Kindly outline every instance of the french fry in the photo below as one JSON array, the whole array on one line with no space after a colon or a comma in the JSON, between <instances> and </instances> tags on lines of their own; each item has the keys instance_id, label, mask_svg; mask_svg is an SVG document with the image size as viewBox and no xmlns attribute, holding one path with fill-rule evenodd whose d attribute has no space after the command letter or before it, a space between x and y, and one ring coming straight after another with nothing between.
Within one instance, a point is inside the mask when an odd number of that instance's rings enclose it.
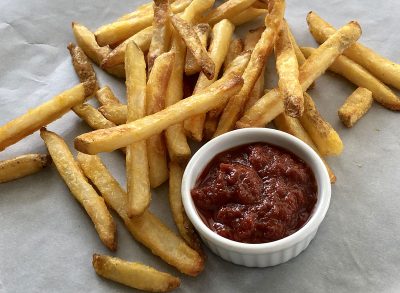
<instances>
[{"instance_id":1,"label":"french fry","mask_svg":"<svg viewBox=\"0 0 400 293\"><path fill-rule=\"evenodd\" d=\"M97 79L96 74L91 63L90 62L88 58L82 49L78 46L72 43L69 43L68 47L67 47L70 53L72 61L73 66L77 74L79 79L81 83L92 80L96 83L96 91L98 88Z\"/></svg>"},{"instance_id":2,"label":"french fry","mask_svg":"<svg viewBox=\"0 0 400 293\"><path fill-rule=\"evenodd\" d=\"M84 208L90 217L101 240L110 250L115 251L117 247L116 226L111 215L106 206L103 198L97 194L93 187L89 184L84 176L82 171L74 159L67 145L61 137L54 133L42 128L40 134L48 149L54 163L59 173L75 198Z\"/></svg>"},{"instance_id":3,"label":"french fry","mask_svg":"<svg viewBox=\"0 0 400 293\"><path fill-rule=\"evenodd\" d=\"M171 32L170 21L170 17L169 0L154 0L154 11L153 28L153 32L152 39L147 57L148 63L148 72L151 72L155 59L163 53L168 51L168 47L170 42Z\"/></svg>"},{"instance_id":4,"label":"french fry","mask_svg":"<svg viewBox=\"0 0 400 293\"><path fill-rule=\"evenodd\" d=\"M58 119L66 113L73 107L82 103L88 96L92 95L95 88L95 84L92 80L91 82L82 83L54 97L50 100L39 106L31 110L0 127L0 151L17 142L38 130L42 127Z\"/></svg>"},{"instance_id":5,"label":"french fry","mask_svg":"<svg viewBox=\"0 0 400 293\"><path fill-rule=\"evenodd\" d=\"M126 105L120 104L106 104L98 108L99 112L101 112L104 117L117 125L125 124L127 120L127 109Z\"/></svg>"},{"instance_id":6,"label":"french fry","mask_svg":"<svg viewBox=\"0 0 400 293\"><path fill-rule=\"evenodd\" d=\"M206 75L209 80L213 79L215 74L215 65L212 59L211 59L203 45L201 43L196 33L193 28L190 24L179 17L175 15L171 17L171 22L174 27L184 41L186 45L193 55L197 63L201 66L202 72Z\"/></svg>"},{"instance_id":7,"label":"french fry","mask_svg":"<svg viewBox=\"0 0 400 293\"><path fill-rule=\"evenodd\" d=\"M256 0L228 0L222 4L212 10L203 17L203 22L207 22L211 25L213 25L224 19L230 19L236 16L240 13L244 11L252 5Z\"/></svg>"},{"instance_id":8,"label":"french fry","mask_svg":"<svg viewBox=\"0 0 400 293\"><path fill-rule=\"evenodd\" d=\"M254 49L261 37L265 29L265 26L261 26L257 28L250 30L249 31L246 35L244 39L244 51L249 50L254 50Z\"/></svg>"},{"instance_id":9,"label":"french fry","mask_svg":"<svg viewBox=\"0 0 400 293\"><path fill-rule=\"evenodd\" d=\"M265 16L268 12L268 10L266 9L261 9L250 7L245 10L237 15L234 16L228 19L236 26L236 27L246 23L254 20L261 16Z\"/></svg>"},{"instance_id":10,"label":"french fry","mask_svg":"<svg viewBox=\"0 0 400 293\"><path fill-rule=\"evenodd\" d=\"M267 58L274 44L277 33L282 21L285 9L285 0L276 0L270 14L267 15L265 20L266 28L252 53L249 63L243 74L244 85L238 94L230 98L221 116L216 132L214 133L214 137L218 136L233 129L242 112L249 95L259 77L261 72L264 67Z\"/></svg>"},{"instance_id":11,"label":"french fry","mask_svg":"<svg viewBox=\"0 0 400 293\"><path fill-rule=\"evenodd\" d=\"M195 276L203 270L204 266L204 259L195 251L188 246L182 239L178 237L160 221L157 217L147 210L141 215L133 218L129 218L127 212L127 194L103 164L101 160L98 156L92 156L79 153L77 157L79 164L86 175L97 188L100 192L109 206L117 212L124 222L131 235L139 242L151 250L153 254L158 256L169 264L175 267L180 271L188 275Z\"/></svg>"},{"instance_id":12,"label":"french fry","mask_svg":"<svg viewBox=\"0 0 400 293\"><path fill-rule=\"evenodd\" d=\"M167 292L180 286L180 279L166 273L157 270L153 268L140 263L130 262L114 257L103 255L93 254L93 266L97 274L103 277L136 289L153 292Z\"/></svg>"},{"instance_id":13,"label":"french fry","mask_svg":"<svg viewBox=\"0 0 400 293\"><path fill-rule=\"evenodd\" d=\"M106 86L104 86L96 92L96 98L101 105L112 104L120 104L120 102L119 100L114 94L110 87Z\"/></svg>"},{"instance_id":14,"label":"french fry","mask_svg":"<svg viewBox=\"0 0 400 293\"><path fill-rule=\"evenodd\" d=\"M107 119L95 108L91 105L89 104L83 103L72 108L74 112L92 128L95 129L103 129L116 126L117 125Z\"/></svg>"},{"instance_id":15,"label":"french fry","mask_svg":"<svg viewBox=\"0 0 400 293\"><path fill-rule=\"evenodd\" d=\"M278 34L278 36L275 45L276 63L276 67L279 78L278 85L282 96L284 100L285 113L292 117L296 118L302 116L304 109L304 104L303 91L299 81L299 67L294 49L289 37L288 28L285 22L283 22Z\"/></svg>"},{"instance_id":16,"label":"french fry","mask_svg":"<svg viewBox=\"0 0 400 293\"><path fill-rule=\"evenodd\" d=\"M78 136L75 140L75 148L80 151L89 154L111 151L133 143L150 137L161 132L170 126L181 122L188 118L208 111L224 103L232 94L236 94L243 85L243 79L235 73L225 76L200 93L187 98L156 113L126 124L107 129L97 130Z\"/></svg>"},{"instance_id":17,"label":"french fry","mask_svg":"<svg viewBox=\"0 0 400 293\"><path fill-rule=\"evenodd\" d=\"M3 183L18 179L38 172L48 166L52 163L51 156L43 154L27 154L11 159L0 161L0 183Z\"/></svg>"},{"instance_id":18,"label":"french fry","mask_svg":"<svg viewBox=\"0 0 400 293\"><path fill-rule=\"evenodd\" d=\"M150 74L148 79L146 91L147 99L147 116L158 112L165 108L165 97L175 57L175 52L168 52L160 55L155 61L153 69ZM164 138L162 134L157 134L146 140L148 157L150 184L152 188L156 188L166 181L169 173L168 168L166 148L164 142Z\"/></svg>"},{"instance_id":19,"label":"french fry","mask_svg":"<svg viewBox=\"0 0 400 293\"><path fill-rule=\"evenodd\" d=\"M268 9L268 3L266 2L261 1L263 0L259 0L255 1L252 5L253 8L266 9Z\"/></svg>"},{"instance_id":20,"label":"french fry","mask_svg":"<svg viewBox=\"0 0 400 293\"><path fill-rule=\"evenodd\" d=\"M210 45L209 52L210 57L215 65L215 71L214 78L210 80L202 73L200 74L194 90L195 94L207 87L216 80L225 58L229 48L229 44L234 30L234 26L227 20L225 19L215 24L212 33L213 37ZM200 115L192 117L184 122L184 127L186 132L190 137L196 141L201 141L203 137L203 131L206 114L200 114Z\"/></svg>"},{"instance_id":21,"label":"french fry","mask_svg":"<svg viewBox=\"0 0 400 293\"><path fill-rule=\"evenodd\" d=\"M140 215L146 210L150 203L151 197L149 173L149 166L147 149L145 141L141 141L127 146L126 165L128 202L127 211L129 217ZM128 122L134 121L143 117L146 115L146 106L147 102L146 89L146 65L143 53L133 41L127 45L125 57L127 96L127 116L124 120Z\"/></svg>"},{"instance_id":22,"label":"french fry","mask_svg":"<svg viewBox=\"0 0 400 293\"><path fill-rule=\"evenodd\" d=\"M199 19L202 14L213 6L215 2L215 0L193 0L190 4L183 12L180 16L182 19L190 24L194 24L195 22L199 22Z\"/></svg>"},{"instance_id":23,"label":"french fry","mask_svg":"<svg viewBox=\"0 0 400 293\"><path fill-rule=\"evenodd\" d=\"M367 111L371 108L373 100L372 96L372 92L365 88L359 87L347 98L345 102L338 111L338 115L340 119L346 127L353 127L355 123L365 115Z\"/></svg>"},{"instance_id":24,"label":"french fry","mask_svg":"<svg viewBox=\"0 0 400 293\"><path fill-rule=\"evenodd\" d=\"M391 110L400 111L400 99L389 87L384 84L364 68L360 65L345 56L341 55L336 58L336 59L329 68L329 70L340 75L344 77L359 87L363 87L370 90L372 92L374 100L379 103L383 106ZM316 50L313 48L300 48L307 57Z\"/></svg>"},{"instance_id":25,"label":"french fry","mask_svg":"<svg viewBox=\"0 0 400 293\"><path fill-rule=\"evenodd\" d=\"M343 148L343 144L337 132L333 129L331 125L322 118L317 109L311 97L306 93L304 93L304 107L305 107L303 115L299 119L301 123L308 133L317 147L321 155L326 156L334 155L338 155L342 152Z\"/></svg>"},{"instance_id":26,"label":"french fry","mask_svg":"<svg viewBox=\"0 0 400 293\"><path fill-rule=\"evenodd\" d=\"M185 69L185 74L188 75L192 75L197 73L201 71L201 67L200 66L193 55L189 49L186 54ZM207 49L207 45L208 39L211 29L210 25L206 23L201 23L194 26L194 30L196 33L202 45Z\"/></svg>"},{"instance_id":27,"label":"french fry","mask_svg":"<svg viewBox=\"0 0 400 293\"><path fill-rule=\"evenodd\" d=\"M244 48L244 44L243 40L239 39L233 39L230 44L228 51L228 52L224 61L224 69L222 70L226 71L234 59L242 52Z\"/></svg>"},{"instance_id":28,"label":"french fry","mask_svg":"<svg viewBox=\"0 0 400 293\"><path fill-rule=\"evenodd\" d=\"M355 43L343 52L343 55L351 59L369 71L373 75L386 84L391 85L400 90L400 65L380 55L359 43ZM311 33L318 43L322 43L332 35L337 30L314 12L310 12L307 16L307 21Z\"/></svg>"}]
</instances>

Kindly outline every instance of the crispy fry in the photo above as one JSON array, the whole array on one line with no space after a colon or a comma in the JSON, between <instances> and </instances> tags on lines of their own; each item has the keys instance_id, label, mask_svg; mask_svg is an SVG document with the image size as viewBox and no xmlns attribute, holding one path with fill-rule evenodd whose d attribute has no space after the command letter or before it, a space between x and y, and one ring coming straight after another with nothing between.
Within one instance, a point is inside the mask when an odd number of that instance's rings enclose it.
<instances>
[{"instance_id":1,"label":"crispy fry","mask_svg":"<svg viewBox=\"0 0 400 293\"><path fill-rule=\"evenodd\" d=\"M129 217L140 215L146 210L150 203L151 197L149 171L148 155L145 141L138 142L127 146L126 166L127 182L127 189L128 199L127 212ZM134 121L145 116L147 99L146 94L146 65L143 53L133 41L127 45L125 57L127 96L127 117L123 120L126 122Z\"/></svg>"},{"instance_id":2,"label":"crispy fry","mask_svg":"<svg viewBox=\"0 0 400 293\"><path fill-rule=\"evenodd\" d=\"M337 57L335 61L329 68L329 70L343 76L344 77L359 87L364 87L368 89L372 92L374 100L389 109L399 111L400 109L400 99L393 91L360 65L345 56L341 55L342 56ZM310 48L300 48L307 57L316 49Z\"/></svg>"},{"instance_id":3,"label":"crispy fry","mask_svg":"<svg viewBox=\"0 0 400 293\"><path fill-rule=\"evenodd\" d=\"M24 138L38 130L42 127L56 120L65 114L73 107L82 103L86 98L92 94L95 87L95 82L85 82L87 83L82 83L54 97L50 100L39 106L31 110L0 127L0 151Z\"/></svg>"},{"instance_id":4,"label":"crispy fry","mask_svg":"<svg viewBox=\"0 0 400 293\"><path fill-rule=\"evenodd\" d=\"M173 218L176 225L181 236L186 242L188 245L200 253L202 253L201 247L200 240L185 212L182 202L181 190L181 186L183 174L183 169L178 163L174 162L170 162L169 167L170 171L169 182L169 201Z\"/></svg>"},{"instance_id":5,"label":"crispy fry","mask_svg":"<svg viewBox=\"0 0 400 293\"><path fill-rule=\"evenodd\" d=\"M73 107L73 111L92 128L95 129L103 129L116 126L117 125L108 120L95 108L92 105L84 103L83 104Z\"/></svg>"},{"instance_id":6,"label":"crispy fry","mask_svg":"<svg viewBox=\"0 0 400 293\"><path fill-rule=\"evenodd\" d=\"M115 96L113 92L109 86L104 86L96 92L96 97L99 102L101 105L112 104L120 104L120 103L119 99Z\"/></svg>"},{"instance_id":7,"label":"crispy fry","mask_svg":"<svg viewBox=\"0 0 400 293\"><path fill-rule=\"evenodd\" d=\"M75 198L85 209L95 226L95 228L102 242L111 250L115 251L117 247L116 226L111 215L106 206L102 197L99 196L91 185L87 181L65 142L61 137L54 133L42 128L40 134L46 145L56 167L59 173Z\"/></svg>"},{"instance_id":8,"label":"crispy fry","mask_svg":"<svg viewBox=\"0 0 400 293\"><path fill-rule=\"evenodd\" d=\"M228 131L232 130L240 115L244 107L250 93L260 75L261 71L264 67L267 57L271 51L277 34L282 21L285 9L285 0L275 0L271 13L267 15L265 20L266 24L266 28L252 53L249 63L243 74L243 78L245 82L240 92L236 95L230 98L221 116L216 132L214 133L214 137L218 136Z\"/></svg>"},{"instance_id":9,"label":"crispy fry","mask_svg":"<svg viewBox=\"0 0 400 293\"><path fill-rule=\"evenodd\" d=\"M200 66L193 55L189 49L186 54L185 69L185 74L188 75L192 75L201 71L201 67ZM205 23L201 23L194 26L194 30L196 33L202 45L207 49L207 45L208 39L211 29L210 25Z\"/></svg>"},{"instance_id":10,"label":"crispy fry","mask_svg":"<svg viewBox=\"0 0 400 293\"><path fill-rule=\"evenodd\" d=\"M391 85L400 90L400 65L380 55L359 43L355 43L343 52L343 54L365 68L373 75L386 84ZM307 16L307 21L311 33L318 43L322 43L332 35L337 30L314 12L310 12Z\"/></svg>"},{"instance_id":11,"label":"crispy fry","mask_svg":"<svg viewBox=\"0 0 400 293\"><path fill-rule=\"evenodd\" d=\"M230 19L235 17L240 13L244 11L252 5L256 0L228 0L222 4L212 10L203 17L203 21L209 23L213 25L224 19Z\"/></svg>"},{"instance_id":12,"label":"crispy fry","mask_svg":"<svg viewBox=\"0 0 400 293\"><path fill-rule=\"evenodd\" d=\"M285 22L283 22L281 27L275 44L276 66L279 78L278 86L284 101L285 113L294 118L300 117L303 113L304 109L304 104L303 91L299 81L299 67L294 49L288 34L288 28Z\"/></svg>"},{"instance_id":13,"label":"crispy fry","mask_svg":"<svg viewBox=\"0 0 400 293\"><path fill-rule=\"evenodd\" d=\"M266 15L269 11L265 9L261 9L250 7L245 10L237 15L234 16L228 19L236 26L236 27L248 22L252 21L258 18L258 17Z\"/></svg>"},{"instance_id":14,"label":"crispy fry","mask_svg":"<svg viewBox=\"0 0 400 293\"><path fill-rule=\"evenodd\" d=\"M170 17L169 0L154 0L154 11L153 28L153 32L152 39L147 57L148 63L148 72L151 72L155 59L163 53L167 51L169 46L171 34Z\"/></svg>"},{"instance_id":15,"label":"crispy fry","mask_svg":"<svg viewBox=\"0 0 400 293\"><path fill-rule=\"evenodd\" d=\"M0 161L0 183L3 183L18 179L38 172L48 166L52 163L51 156L43 154L27 154L11 159Z\"/></svg>"},{"instance_id":16,"label":"crispy fry","mask_svg":"<svg viewBox=\"0 0 400 293\"><path fill-rule=\"evenodd\" d=\"M127 121L127 109L126 105L120 104L107 104L98 108L99 112L100 112L110 121L111 121L117 125L125 124Z\"/></svg>"},{"instance_id":17,"label":"crispy fry","mask_svg":"<svg viewBox=\"0 0 400 293\"><path fill-rule=\"evenodd\" d=\"M119 148L150 137L161 132L168 127L183 121L192 116L204 113L222 104L233 94L237 93L243 85L243 79L234 73L225 76L214 83L204 91L199 94L194 95L166 108L161 111L130 123L103 130L98 130L78 136L75 140L75 148L83 153L94 154L105 151L111 151Z\"/></svg>"},{"instance_id":18,"label":"crispy fry","mask_svg":"<svg viewBox=\"0 0 400 293\"><path fill-rule=\"evenodd\" d=\"M140 216L129 219L127 212L127 195L112 175L111 175L98 156L92 156L79 153L77 159L86 175L98 189L104 198L108 205L114 209L124 221L125 225L133 237L139 242L150 249L152 253L158 256L166 262L186 274L194 276L200 273L204 267L204 259L195 251L188 246L182 239L178 237L169 229L154 215L150 212L146 211Z\"/></svg>"},{"instance_id":19,"label":"crispy fry","mask_svg":"<svg viewBox=\"0 0 400 293\"><path fill-rule=\"evenodd\" d=\"M147 96L147 116L158 112L165 108L165 97L175 57L175 52L168 52L160 55L155 61L153 69L150 74L147 84L146 92ZM150 182L152 188L158 187L168 179L168 169L166 148L164 142L164 138L162 134L157 134L146 140L148 157Z\"/></svg>"},{"instance_id":20,"label":"crispy fry","mask_svg":"<svg viewBox=\"0 0 400 293\"><path fill-rule=\"evenodd\" d=\"M114 257L103 255L93 254L93 266L97 274L103 277L136 289L154 292L167 292L180 286L180 279L166 273L157 270L151 267L138 263L130 262Z\"/></svg>"},{"instance_id":21,"label":"crispy fry","mask_svg":"<svg viewBox=\"0 0 400 293\"><path fill-rule=\"evenodd\" d=\"M209 80L213 79L215 74L215 65L212 59L211 59L203 45L201 43L196 33L191 25L178 16L175 15L171 17L171 21L174 27L184 41L189 50L191 51L197 63L201 66L202 72L206 75Z\"/></svg>"},{"instance_id":22,"label":"crispy fry","mask_svg":"<svg viewBox=\"0 0 400 293\"><path fill-rule=\"evenodd\" d=\"M243 40L239 39L232 39L232 40L229 47L228 52L224 61L224 69L222 70L226 71L234 59L242 52L244 48L244 44Z\"/></svg>"},{"instance_id":23,"label":"crispy fry","mask_svg":"<svg viewBox=\"0 0 400 293\"><path fill-rule=\"evenodd\" d=\"M215 71L214 78L210 80L202 73L200 74L194 90L195 94L207 87L216 80L225 58L229 48L229 44L234 30L234 26L227 20L225 19L214 25L213 31L212 33L213 37L210 46L209 50L209 54L211 58L215 65ZM206 114L204 113L186 120L184 124L185 129L187 133L190 137L196 141L201 141L203 137L203 131Z\"/></svg>"},{"instance_id":24,"label":"crispy fry","mask_svg":"<svg viewBox=\"0 0 400 293\"><path fill-rule=\"evenodd\" d=\"M94 80L96 83L96 91L98 88L96 74L91 63L90 62L88 58L82 49L78 46L72 43L69 43L68 47L67 47L70 52L71 57L73 66L77 74L79 79L82 83L87 81Z\"/></svg>"},{"instance_id":25,"label":"crispy fry","mask_svg":"<svg viewBox=\"0 0 400 293\"><path fill-rule=\"evenodd\" d=\"M322 118L317 109L311 97L306 93L304 93L304 105L305 107L303 115L299 118L300 122L309 134L312 139L317 147L321 155L326 156L334 155L338 155L342 152L343 148L343 144L337 132L333 129L331 125Z\"/></svg>"},{"instance_id":26,"label":"crispy fry","mask_svg":"<svg viewBox=\"0 0 400 293\"><path fill-rule=\"evenodd\" d=\"M339 110L338 113L340 119L346 127L353 127L355 123L365 115L367 111L371 108L373 100L372 96L372 92L365 88L359 87L347 98L345 102Z\"/></svg>"}]
</instances>

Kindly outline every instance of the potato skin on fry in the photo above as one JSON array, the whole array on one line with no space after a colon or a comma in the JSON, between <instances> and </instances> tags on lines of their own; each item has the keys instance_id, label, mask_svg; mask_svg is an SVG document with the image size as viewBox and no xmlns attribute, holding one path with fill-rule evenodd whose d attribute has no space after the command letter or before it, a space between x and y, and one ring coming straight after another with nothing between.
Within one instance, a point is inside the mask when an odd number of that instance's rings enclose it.
<instances>
[{"instance_id":1,"label":"potato skin on fry","mask_svg":"<svg viewBox=\"0 0 400 293\"><path fill-rule=\"evenodd\" d=\"M98 90L98 86L96 74L91 63L90 62L88 58L82 49L71 42L67 47L70 53L72 61L73 66L77 74L80 81L80 82L84 82L92 80L96 83L96 86L95 90Z\"/></svg>"},{"instance_id":2,"label":"potato skin on fry","mask_svg":"<svg viewBox=\"0 0 400 293\"><path fill-rule=\"evenodd\" d=\"M211 28L209 24L205 23L201 23L194 26L194 30L198 36L202 45L206 48L207 48L208 39L210 34ZM201 67L197 62L190 50L188 50L186 54L185 69L185 74L188 75L192 75L197 73L201 71Z\"/></svg>"},{"instance_id":3,"label":"potato skin on fry","mask_svg":"<svg viewBox=\"0 0 400 293\"><path fill-rule=\"evenodd\" d=\"M355 123L365 115L367 111L371 108L373 100L372 96L372 92L367 89L359 87L347 98L345 102L339 110L338 115L340 119L346 127L350 128L354 126Z\"/></svg>"}]
</instances>

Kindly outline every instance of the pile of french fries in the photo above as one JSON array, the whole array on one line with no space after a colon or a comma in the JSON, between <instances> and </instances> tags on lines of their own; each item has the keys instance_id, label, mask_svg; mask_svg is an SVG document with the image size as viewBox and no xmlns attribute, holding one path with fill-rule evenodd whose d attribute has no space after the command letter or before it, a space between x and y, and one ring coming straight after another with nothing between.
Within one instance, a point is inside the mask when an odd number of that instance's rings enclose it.
<instances>
[{"instance_id":1,"label":"pile of french fries","mask_svg":"<svg viewBox=\"0 0 400 293\"><path fill-rule=\"evenodd\" d=\"M362 33L358 22L352 21L337 30L312 11L306 16L310 32L321 45L317 48L305 48L299 47L285 19L285 0L229 0L215 7L214 0L154 0L121 17L113 23L102 26L93 33L83 25L73 22L72 27L77 45L70 43L68 47L80 84L56 96L49 101L0 127L0 151L39 130L50 155L31 154L0 162L0 183L7 182L36 172L53 162L74 197L84 208L91 219L102 242L113 252L117 249L116 225L108 209L113 209L122 219L132 236L154 254L184 274L196 276L203 270L205 261L199 239L184 211L181 199L181 184L184 168L191 155L188 138L197 141L207 140L237 128L250 127L264 127L271 121L279 129L297 137L309 145L322 157L341 154L344 146L338 134L320 114L312 98L307 91L327 69L344 76L358 87L338 111L339 117L347 127L352 127L368 110L374 100L390 110L400 110L400 100L385 83L400 90L400 65L393 63L357 42ZM110 256L93 254L93 266L98 275L135 288L156 292L168 291L180 286L180 279L139 263L132 263ZM75 158L61 136L44 128L72 110L95 131L79 135L75 140L75 147L78 153ZM148 210L151 200L152 189L169 181L169 198L172 215L180 235L176 235ZM97 154L119 150L126 154L126 192L117 182ZM116 77L126 79L126 104L117 99L108 85L100 88L91 61ZM271 90L264 89L264 75L266 60L274 52L276 59L276 67L279 80L277 87ZM242 40L234 35L237 26L261 17L265 24L248 32ZM96 97L100 108L86 102L89 97ZM330 167L325 163L333 184L336 178ZM189 76L194 76L195 84L186 84ZM184 94L184 89L189 88L188 98Z\"/></svg>"}]
</instances>

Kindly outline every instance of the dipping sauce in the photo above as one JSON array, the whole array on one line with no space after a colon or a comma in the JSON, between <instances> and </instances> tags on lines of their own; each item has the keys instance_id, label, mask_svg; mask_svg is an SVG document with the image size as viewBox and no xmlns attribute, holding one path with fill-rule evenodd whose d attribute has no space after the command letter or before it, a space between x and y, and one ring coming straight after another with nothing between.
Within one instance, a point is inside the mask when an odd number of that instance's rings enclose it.
<instances>
[{"instance_id":1,"label":"dipping sauce","mask_svg":"<svg viewBox=\"0 0 400 293\"><path fill-rule=\"evenodd\" d=\"M281 239L292 234L301 228L309 218L317 200L317 184L313 173L309 166L294 154L282 148L264 143L253 143L234 148L219 154L213 158L197 180L195 186L191 191L192 198L205 224L212 230L225 238L244 243L265 243Z\"/></svg>"}]
</instances>

